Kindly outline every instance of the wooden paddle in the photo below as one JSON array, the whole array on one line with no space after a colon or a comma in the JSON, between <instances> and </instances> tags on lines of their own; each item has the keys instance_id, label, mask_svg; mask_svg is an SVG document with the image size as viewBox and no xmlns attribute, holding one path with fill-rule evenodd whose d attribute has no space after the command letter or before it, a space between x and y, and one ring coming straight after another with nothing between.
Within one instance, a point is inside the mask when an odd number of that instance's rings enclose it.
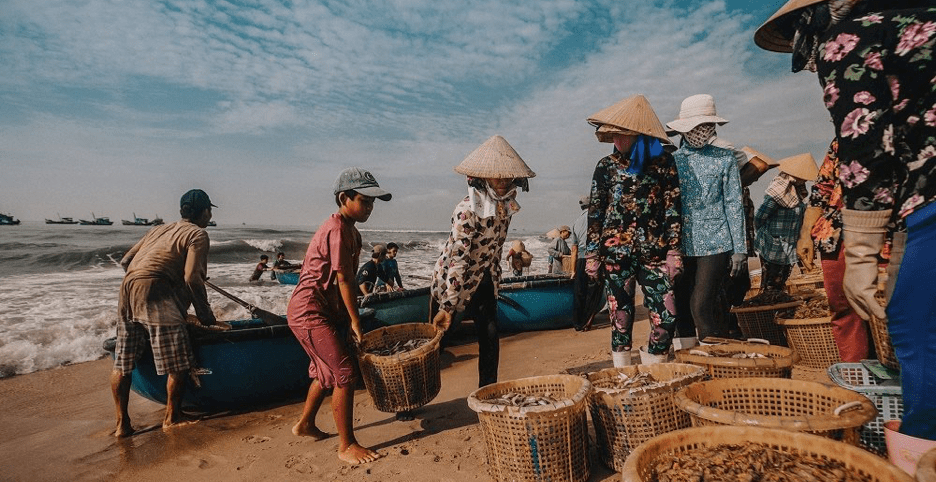
<instances>
[{"instance_id":1,"label":"wooden paddle","mask_svg":"<svg viewBox=\"0 0 936 482\"><path fill-rule=\"evenodd\" d=\"M205 284L219 293L235 302L248 310L253 318L259 319L269 326L282 325L287 324L287 320L283 317L257 307L229 293L210 282L206 280Z\"/></svg>"}]
</instances>

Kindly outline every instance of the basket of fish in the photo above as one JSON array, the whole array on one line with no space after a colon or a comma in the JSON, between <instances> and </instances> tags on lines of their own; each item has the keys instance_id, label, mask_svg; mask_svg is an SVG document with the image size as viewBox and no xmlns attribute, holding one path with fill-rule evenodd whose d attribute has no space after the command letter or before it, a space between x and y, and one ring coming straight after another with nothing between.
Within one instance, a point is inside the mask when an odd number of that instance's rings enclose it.
<instances>
[{"instance_id":1,"label":"basket of fish","mask_svg":"<svg viewBox=\"0 0 936 482\"><path fill-rule=\"evenodd\" d=\"M444 333L433 325L425 323L406 323L385 327L366 333L358 348L358 358L361 374L367 389L377 409L389 413L412 410L428 403L439 393L441 386L440 363L439 356L441 339Z\"/></svg>"},{"instance_id":2,"label":"basket of fish","mask_svg":"<svg viewBox=\"0 0 936 482\"><path fill-rule=\"evenodd\" d=\"M786 310L777 313L775 322L784 329L789 346L800 355L802 364L810 368L827 369L833 364L841 362L841 357L832 332L832 325L828 301L826 297L816 297L795 308Z\"/></svg>"},{"instance_id":3,"label":"basket of fish","mask_svg":"<svg viewBox=\"0 0 936 482\"><path fill-rule=\"evenodd\" d=\"M766 339L773 345L788 346L783 329L774 322L776 313L784 309L795 308L801 304L803 299L794 297L782 291L766 291L746 300L738 307L731 308L731 312L735 314L741 331L746 338Z\"/></svg>"},{"instance_id":4,"label":"basket of fish","mask_svg":"<svg viewBox=\"0 0 936 482\"><path fill-rule=\"evenodd\" d=\"M689 415L674 404L673 395L677 389L694 382L703 380L705 373L703 368L695 365L676 363L663 363L652 365L638 365L607 369L587 374L593 388L588 397L588 405L595 430L598 454L605 466L621 472L627 457L635 447L657 435L691 426Z\"/></svg>"},{"instance_id":5,"label":"basket of fish","mask_svg":"<svg viewBox=\"0 0 936 482\"><path fill-rule=\"evenodd\" d=\"M860 448L812 434L767 428L734 426L692 427L668 433L654 438L638 447L627 460L622 475L623 482L669 482L700 481L745 482L757 481L774 482L915 482L912 477L886 460Z\"/></svg>"},{"instance_id":6,"label":"basket of fish","mask_svg":"<svg viewBox=\"0 0 936 482\"><path fill-rule=\"evenodd\" d=\"M586 378L573 375L546 375L494 383L478 389L469 395L467 401L470 408L477 413L484 438L490 475L495 481L532 481L559 480L583 482L589 478L590 468L588 456L587 395L591 389L591 384Z\"/></svg>"},{"instance_id":7,"label":"basket of fish","mask_svg":"<svg viewBox=\"0 0 936 482\"><path fill-rule=\"evenodd\" d=\"M877 411L873 403L863 395L834 385L797 380L762 378L750 378L743 380L721 379L698 382L685 387L676 392L674 399L677 406L690 414L693 426L720 425L745 425L808 432L859 446L859 432L863 424L877 417Z\"/></svg>"},{"instance_id":8,"label":"basket of fish","mask_svg":"<svg viewBox=\"0 0 936 482\"><path fill-rule=\"evenodd\" d=\"M708 377L715 379L722 378L741 378L756 377L779 378L791 378L793 365L799 361L799 355L791 348L751 342L732 341L725 344L700 346L688 349L679 350L675 352L677 362L694 364L704 368Z\"/></svg>"}]
</instances>

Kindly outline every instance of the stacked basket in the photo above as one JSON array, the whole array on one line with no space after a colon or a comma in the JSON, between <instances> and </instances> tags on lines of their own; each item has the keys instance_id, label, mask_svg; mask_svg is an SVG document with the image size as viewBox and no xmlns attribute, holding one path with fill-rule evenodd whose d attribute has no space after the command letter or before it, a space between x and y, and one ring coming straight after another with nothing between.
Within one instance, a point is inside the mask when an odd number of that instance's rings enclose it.
<instances>
[{"instance_id":1,"label":"stacked basket","mask_svg":"<svg viewBox=\"0 0 936 482\"><path fill-rule=\"evenodd\" d=\"M786 347L751 343L735 342L722 345L709 345L680 350L675 353L677 362L692 364L703 367L710 378L743 378L756 377L779 378L790 378L793 366L800 358L792 349Z\"/></svg>"},{"instance_id":2,"label":"stacked basket","mask_svg":"<svg viewBox=\"0 0 936 482\"><path fill-rule=\"evenodd\" d=\"M673 396L677 405L690 414L693 426L718 425L745 425L808 432L857 445L859 441L859 428L877 415L877 410L867 398L855 392L834 386L811 382L782 379L750 378L739 384L737 380L726 379L714 380L695 383L680 390Z\"/></svg>"},{"instance_id":3,"label":"stacked basket","mask_svg":"<svg viewBox=\"0 0 936 482\"><path fill-rule=\"evenodd\" d=\"M441 386L440 364L439 360L440 342L444 332L433 325L425 323L406 323L381 328L365 334L359 348L359 366L366 387L377 409L384 412L399 412L416 409L428 403L439 393ZM425 339L429 341L415 349L388 356L383 356L371 353L400 343L418 339Z\"/></svg>"},{"instance_id":4,"label":"stacked basket","mask_svg":"<svg viewBox=\"0 0 936 482\"><path fill-rule=\"evenodd\" d=\"M672 432L654 438L638 447L627 460L622 476L623 482L650 482L658 479L657 472L672 465L680 456L693 449L713 448L724 445L738 447L737 452L752 443L760 443L796 459L816 459L841 466L841 474L821 478L799 474L800 467L793 468L791 472L782 474L794 480L860 480L870 482L913 482L913 478L885 460L858 448L829 439L809 434L766 428L729 426L690 428ZM776 470L767 469L755 474L751 474L753 467L745 465L740 468L741 473L763 477L770 471L772 475L777 475ZM724 458L728 464L734 463L731 456ZM697 477L680 480L698 480L702 478L700 473ZM748 480L760 480L751 476Z\"/></svg>"},{"instance_id":5,"label":"stacked basket","mask_svg":"<svg viewBox=\"0 0 936 482\"><path fill-rule=\"evenodd\" d=\"M774 322L777 312L796 307L802 304L801 300L789 302L762 306L738 307L729 310L736 315L739 327L746 338L755 338L768 340L771 345L787 346L785 335L781 327Z\"/></svg>"},{"instance_id":6,"label":"stacked basket","mask_svg":"<svg viewBox=\"0 0 936 482\"><path fill-rule=\"evenodd\" d=\"M789 346L800 355L802 364L810 368L825 369L834 364L842 361L840 354L832 333L832 324L830 316L815 318L796 319L792 318L785 318L778 316L774 322L783 327Z\"/></svg>"},{"instance_id":7,"label":"stacked basket","mask_svg":"<svg viewBox=\"0 0 936 482\"><path fill-rule=\"evenodd\" d=\"M635 447L657 435L691 426L688 414L678 408L673 401L673 394L680 388L704 378L705 374L701 367L688 364L665 363L653 365L640 365L606 369L587 375L593 388L588 397L588 404L595 429L598 452L605 466L621 472L627 457ZM616 388L622 377L632 379L648 375L653 381L652 387Z\"/></svg>"},{"instance_id":8,"label":"stacked basket","mask_svg":"<svg viewBox=\"0 0 936 482\"><path fill-rule=\"evenodd\" d=\"M470 394L467 401L470 408L477 412L485 441L490 474L496 481L530 481L563 480L585 482L589 476L588 443L586 401L591 385L587 378L571 375L545 375L496 383L478 389ZM517 407L492 402L498 399L514 395L539 397L548 394L559 401L543 405Z\"/></svg>"}]
</instances>

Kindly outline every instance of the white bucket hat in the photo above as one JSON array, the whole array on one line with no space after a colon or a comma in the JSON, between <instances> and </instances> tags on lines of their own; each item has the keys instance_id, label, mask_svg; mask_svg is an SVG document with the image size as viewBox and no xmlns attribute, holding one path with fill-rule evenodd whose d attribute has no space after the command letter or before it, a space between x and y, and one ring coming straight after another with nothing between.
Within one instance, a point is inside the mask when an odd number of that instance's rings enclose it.
<instances>
[{"instance_id":1,"label":"white bucket hat","mask_svg":"<svg viewBox=\"0 0 936 482\"><path fill-rule=\"evenodd\" d=\"M714 98L708 94L699 94L688 97L682 101L678 118L670 122L666 125L670 132L668 133L687 133L697 126L704 123L714 123L720 125L726 124L728 120L717 116L716 111Z\"/></svg>"},{"instance_id":2,"label":"white bucket hat","mask_svg":"<svg viewBox=\"0 0 936 482\"><path fill-rule=\"evenodd\" d=\"M518 154L503 137L496 135L490 138L468 155L454 170L458 173L471 177L493 179L526 178L535 177L535 173L531 170Z\"/></svg>"}]
</instances>

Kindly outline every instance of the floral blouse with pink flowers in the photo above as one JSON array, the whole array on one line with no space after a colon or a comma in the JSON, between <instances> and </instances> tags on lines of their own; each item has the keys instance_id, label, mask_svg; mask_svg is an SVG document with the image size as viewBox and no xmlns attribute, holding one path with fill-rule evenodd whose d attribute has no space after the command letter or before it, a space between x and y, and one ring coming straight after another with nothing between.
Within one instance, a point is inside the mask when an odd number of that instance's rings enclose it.
<instances>
[{"instance_id":1,"label":"floral blouse with pink flowers","mask_svg":"<svg viewBox=\"0 0 936 482\"><path fill-rule=\"evenodd\" d=\"M936 61L932 60L936 38L936 8L918 8L870 13L834 25L825 35L817 59L817 70L824 94L824 102L832 117L839 143L839 176L845 208L866 211L896 209L895 216L903 218L932 200L936 194L936 95Z\"/></svg>"}]
</instances>

